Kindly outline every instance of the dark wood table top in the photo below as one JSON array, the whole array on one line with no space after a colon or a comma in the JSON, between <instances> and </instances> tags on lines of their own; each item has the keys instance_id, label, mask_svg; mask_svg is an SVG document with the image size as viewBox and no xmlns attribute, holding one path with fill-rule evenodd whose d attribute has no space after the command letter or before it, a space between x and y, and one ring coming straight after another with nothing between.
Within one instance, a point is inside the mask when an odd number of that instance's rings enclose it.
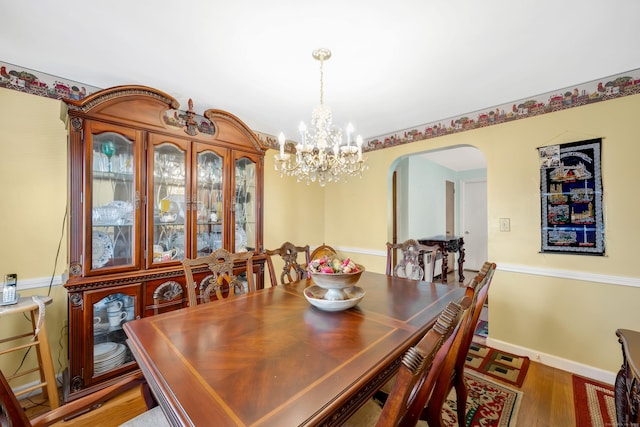
<instances>
[{"instance_id":1,"label":"dark wood table top","mask_svg":"<svg viewBox=\"0 0 640 427\"><path fill-rule=\"evenodd\" d=\"M304 288L314 283L310 280L287 286L278 286L228 300L214 302L125 323L124 328L129 338L129 345L154 394L172 425L263 426L338 425L372 395L374 391L396 371L401 355L426 332L449 301L458 301L465 291L462 287L407 280L365 271L357 285L366 291L364 299L354 308L339 312L324 312L310 305L302 293Z\"/></svg>"}]
</instances>

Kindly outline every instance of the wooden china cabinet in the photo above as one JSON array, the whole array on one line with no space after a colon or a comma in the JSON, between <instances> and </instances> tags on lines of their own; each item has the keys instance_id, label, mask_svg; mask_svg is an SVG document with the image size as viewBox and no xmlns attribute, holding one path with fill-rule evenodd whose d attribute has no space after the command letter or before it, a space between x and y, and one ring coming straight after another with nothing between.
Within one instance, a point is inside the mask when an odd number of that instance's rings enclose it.
<instances>
[{"instance_id":1,"label":"wooden china cabinet","mask_svg":"<svg viewBox=\"0 0 640 427\"><path fill-rule=\"evenodd\" d=\"M207 255L219 247L232 251L255 251L254 278L258 287L263 287L264 269L262 234L263 164L265 149L251 130L235 116L221 110L207 110L202 117L195 114L190 100L188 111L181 111L177 101L163 92L145 86L121 86L100 91L79 101L65 100L61 116L68 128L69 278L65 285L68 292L69 364L65 400L73 400L134 372L138 369L127 346L122 323L187 306L187 294L181 260Z\"/></svg>"}]
</instances>

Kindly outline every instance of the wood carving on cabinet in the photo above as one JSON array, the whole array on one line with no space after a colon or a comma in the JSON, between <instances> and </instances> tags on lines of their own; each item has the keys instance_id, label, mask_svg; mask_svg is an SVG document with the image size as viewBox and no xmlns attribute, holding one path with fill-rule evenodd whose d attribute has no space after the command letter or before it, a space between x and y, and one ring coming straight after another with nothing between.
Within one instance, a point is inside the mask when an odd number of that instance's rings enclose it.
<instances>
[{"instance_id":1,"label":"wood carving on cabinet","mask_svg":"<svg viewBox=\"0 0 640 427\"><path fill-rule=\"evenodd\" d=\"M122 327L127 321L187 306L185 279L180 260L204 256L220 248L233 252L254 251L253 276L257 287L264 287L263 227L262 222L264 157L266 149L251 130L236 116L222 110L207 110L203 116L197 115L190 99L187 111L180 111L178 100L154 88L131 85L105 89L80 100L64 100L60 117L67 124L69 161L69 279L65 284L69 300L69 385L65 400L73 400L136 370Z\"/></svg>"}]
</instances>

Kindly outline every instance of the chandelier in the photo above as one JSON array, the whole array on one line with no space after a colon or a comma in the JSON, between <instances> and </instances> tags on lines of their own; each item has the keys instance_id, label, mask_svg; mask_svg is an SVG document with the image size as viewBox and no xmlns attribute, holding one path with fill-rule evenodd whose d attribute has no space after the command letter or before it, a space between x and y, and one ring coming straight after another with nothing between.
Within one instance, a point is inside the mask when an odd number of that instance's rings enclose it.
<instances>
[{"instance_id":1,"label":"chandelier","mask_svg":"<svg viewBox=\"0 0 640 427\"><path fill-rule=\"evenodd\" d=\"M320 62L320 104L313 109L310 130L302 121L299 126L301 140L295 147L295 154L284 153L285 137L282 131L279 136L279 154L275 155L275 169L280 172L280 176L295 176L298 182L306 181L307 185L317 181L322 187L328 182L336 182L349 176L360 176L367 167L362 152L363 138L358 135L354 145L352 141L353 127L350 122L346 129L346 143L343 143L342 130L333 126L331 109L323 103L323 63L331 57L331 50L322 48L313 51L312 57Z\"/></svg>"}]
</instances>

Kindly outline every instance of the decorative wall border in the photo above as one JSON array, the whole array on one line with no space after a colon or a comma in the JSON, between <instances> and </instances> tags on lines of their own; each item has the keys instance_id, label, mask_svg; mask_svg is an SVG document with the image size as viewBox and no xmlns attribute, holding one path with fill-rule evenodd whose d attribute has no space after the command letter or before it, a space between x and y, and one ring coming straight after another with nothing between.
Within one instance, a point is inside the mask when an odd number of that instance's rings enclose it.
<instances>
[{"instance_id":1,"label":"decorative wall border","mask_svg":"<svg viewBox=\"0 0 640 427\"><path fill-rule=\"evenodd\" d=\"M423 124L367 139L363 147L363 151L373 151L399 145L448 135L527 118L640 93L640 68L545 93L531 97L469 113ZM55 99L80 99L101 89L100 88L76 82L0 61L0 87ZM260 141L270 149L279 149L279 143L275 136L254 130Z\"/></svg>"}]
</instances>

